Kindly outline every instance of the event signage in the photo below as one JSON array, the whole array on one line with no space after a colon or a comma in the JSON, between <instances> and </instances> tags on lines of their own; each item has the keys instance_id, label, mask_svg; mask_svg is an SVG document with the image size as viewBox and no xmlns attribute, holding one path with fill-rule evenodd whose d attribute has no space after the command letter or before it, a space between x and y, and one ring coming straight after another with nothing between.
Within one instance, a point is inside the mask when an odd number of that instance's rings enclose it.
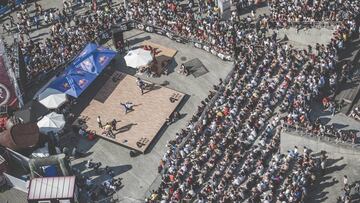
<instances>
[{"instance_id":1,"label":"event signage","mask_svg":"<svg viewBox=\"0 0 360 203\"><path fill-rule=\"evenodd\" d=\"M97 45L92 43L89 43L74 61L66 68L64 72L51 83L49 85L50 88L56 89L66 94L76 98L80 96L80 95L98 76L105 68L115 56L116 52L106 48Z\"/></svg>"},{"instance_id":2,"label":"event signage","mask_svg":"<svg viewBox=\"0 0 360 203\"><path fill-rule=\"evenodd\" d=\"M14 90L14 88L7 73L5 65L3 56L1 54L0 57L0 106L7 105L9 105L10 106L15 104L16 96Z\"/></svg>"}]
</instances>

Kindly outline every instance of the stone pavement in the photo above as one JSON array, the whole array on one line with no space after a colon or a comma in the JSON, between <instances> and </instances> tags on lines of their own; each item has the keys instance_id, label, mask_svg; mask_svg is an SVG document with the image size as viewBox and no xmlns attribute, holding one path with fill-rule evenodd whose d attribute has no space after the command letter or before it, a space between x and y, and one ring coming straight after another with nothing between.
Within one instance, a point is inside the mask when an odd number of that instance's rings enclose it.
<instances>
[{"instance_id":1,"label":"stone pavement","mask_svg":"<svg viewBox=\"0 0 360 203\"><path fill-rule=\"evenodd\" d=\"M197 109L197 105L207 96L209 91L213 85L218 83L219 78L225 78L232 68L232 63L223 61L205 51L195 48L191 45L185 44L180 44L165 37L154 34L145 33L138 30L133 30L124 33L124 38L129 40L132 46L140 45L142 41L147 40L171 48L178 50L174 60L170 67L170 74L162 76L158 78L148 78L144 76L139 76L147 80L159 84L164 83L166 80L169 83L167 87L187 94L182 107L180 103L180 114L185 114L186 116L162 131L158 139L149 148L149 153L132 158L129 155L129 150L105 140L101 139L92 142L81 139L77 146L81 149L92 152L92 154L84 159L78 159L73 161L73 165L77 168L84 169L84 161L91 158L94 161L101 161L104 167L106 165L114 167L114 171L117 177L123 178L124 187L116 193L122 202L143 202L149 190L158 188L161 178L157 172L157 168L160 160L167 149L166 145L169 140L175 137L175 133L185 126ZM194 58L199 58L209 71L205 75L195 78L191 75L187 76L179 75L175 70L181 63ZM135 73L134 69L125 67L124 62L123 55L120 55L116 58L114 67L118 70L132 75ZM98 176L91 172L86 172L97 184L105 180L106 176ZM108 45L112 44L109 41Z\"/></svg>"},{"instance_id":2,"label":"stone pavement","mask_svg":"<svg viewBox=\"0 0 360 203\"><path fill-rule=\"evenodd\" d=\"M179 51L175 56L175 60L171 65L170 74L159 78L144 78L158 84L166 82L169 82L168 87L187 94L186 101L180 109L180 114L187 114L184 118L178 121L162 131L160 136L150 148L151 150L146 154L131 158L129 155L129 150L102 139L91 141L80 139L78 146L81 150L92 152L90 156L81 159L77 159L72 162L74 166L93 179L97 183L104 181L107 177L97 175L91 171L85 170L85 160L91 159L102 162L103 166L107 165L112 167L117 177L122 177L124 187L116 193L121 202L143 202L149 190L156 189L162 179L157 172L157 167L160 159L164 154L167 149L166 145L169 140L175 137L175 133L185 126L187 122L195 112L197 106L208 94L213 85L217 83L219 78L224 78L232 68L232 63L221 61L216 57L202 50L197 49L190 45L185 45L174 42L167 38L158 35L146 33L138 30L132 30L124 34L125 39L129 39L133 47L145 40L149 40L162 45L176 49ZM333 177L341 181L342 174L348 174L351 182L355 181L360 175L356 169L360 168L358 164L358 155L354 155L352 151L348 152L338 152L336 147L332 147L334 152L329 149L329 158L334 159L331 164L334 168L330 178L328 178L320 183L319 190L319 196L314 197L314 202L332 202L340 192L341 183L330 183ZM298 48L306 48L307 44L322 43L326 43L330 38L332 33L332 29L320 29L300 30L298 34L295 29L279 30L279 38L283 33L287 33L291 43ZM195 57L200 59L210 72L196 79L191 75L186 77L178 74L174 70L182 63L195 58ZM341 115L329 118L329 115L322 115L323 118L330 119L330 122L337 122L348 125L349 128L359 128L359 124L351 121ZM281 142L292 149L295 143L308 143L312 145L314 150L322 150L321 143L317 143L311 144L308 140L300 139L292 138ZM123 55L119 55L116 59L115 67L119 67L118 70L134 75L134 70L124 66ZM62 1L48 0L42 0L41 3L44 9L53 8L62 8ZM34 32L31 36L40 40L48 35L49 27L46 27ZM267 12L266 8L260 8L258 14ZM331 184L335 187L326 187ZM108 41L108 46L112 43ZM281 146L286 150L286 146ZM345 158L340 159L341 155Z\"/></svg>"}]
</instances>

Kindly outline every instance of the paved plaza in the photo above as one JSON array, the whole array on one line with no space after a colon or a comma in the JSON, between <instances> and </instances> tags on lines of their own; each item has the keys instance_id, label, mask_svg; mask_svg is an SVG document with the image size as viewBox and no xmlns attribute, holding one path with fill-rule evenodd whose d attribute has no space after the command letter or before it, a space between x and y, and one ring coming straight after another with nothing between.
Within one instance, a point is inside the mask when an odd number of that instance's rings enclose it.
<instances>
[{"instance_id":1,"label":"paved plaza","mask_svg":"<svg viewBox=\"0 0 360 203\"><path fill-rule=\"evenodd\" d=\"M309 197L305 201L311 203L330 202L336 202L340 192L344 185L342 181L345 174L349 177L349 184L354 184L359 182L360 172L359 170L360 166L359 158L360 154L360 148L355 149L350 147L340 147L337 145L318 141L317 138L311 138L300 136L298 132L283 132L281 136L281 153L285 153L289 150L293 150L296 145L299 149L299 153L303 153L303 147L305 146L314 153L311 155L318 157L321 151L326 151L326 154L329 158L326 165L325 174L318 179L309 193ZM360 129L360 125L358 124L350 129ZM353 201L356 202L360 202L358 198Z\"/></svg>"},{"instance_id":2,"label":"paved plaza","mask_svg":"<svg viewBox=\"0 0 360 203\"><path fill-rule=\"evenodd\" d=\"M184 94L165 87L157 86L151 86L141 94L140 90L136 84L136 78L117 71L115 71L92 100L81 113L80 117L86 118L86 125L83 129L89 130L103 138L121 145L122 146L144 153L163 126L165 125L166 121L182 101ZM111 123L115 118L116 122L116 127L112 130L113 136L104 134L104 130L100 128L96 119L99 115L102 121L102 125L106 125L107 122ZM120 103L125 104L131 102L132 108L128 112ZM171 102L169 98L176 96L176 100ZM137 145L139 141L142 145ZM119 81L115 81L117 77Z\"/></svg>"},{"instance_id":3,"label":"paved plaza","mask_svg":"<svg viewBox=\"0 0 360 203\"><path fill-rule=\"evenodd\" d=\"M103 139L99 139L93 142L81 139L77 146L81 149L87 151L92 152L92 154L84 159L77 159L72 162L75 168L84 169L84 161L90 159L94 161L101 161L104 166L107 165L113 167L117 177L123 178L124 187L117 192L117 196L124 202L143 202L148 193L152 189L156 189L161 180L161 176L157 172L157 168L160 160L167 149L167 142L175 137L175 134L184 128L193 115L201 101L207 97L208 91L212 89L213 85L217 84L220 78L225 78L232 68L232 63L223 61L217 57L195 47L189 44L180 44L162 36L147 33L137 30L134 30L124 33L124 38L129 40L132 46L139 46L145 39L161 45L178 50L172 65L171 66L169 75L163 75L158 78L149 78L143 75L138 75L144 79L157 84L161 84L168 80L167 87L186 94L183 105L179 105L180 114L185 115L182 119L162 130L158 138L149 149L147 154L137 156L133 158L129 156L129 150ZM209 72L204 75L197 78L191 75L187 76L180 75L176 71L180 64L196 57L200 59ZM118 55L113 66L118 70L133 75L136 71L131 68L125 67L124 62L123 55ZM96 183L102 183L104 177L98 177L92 172L85 172L85 174L90 176ZM111 45L110 41L107 45Z\"/></svg>"},{"instance_id":4,"label":"paved plaza","mask_svg":"<svg viewBox=\"0 0 360 203\"><path fill-rule=\"evenodd\" d=\"M159 163L169 149L169 141L174 139L179 132L186 127L201 103L219 82L219 78L224 80L233 69L234 63L230 61L224 61L206 51L196 48L191 43L183 44L157 34L145 32L137 29L124 32L124 40L128 41L130 48L140 47L145 44L154 43L172 50L170 56L175 55L168 66L168 74L157 77L148 77L143 74L138 74L134 68L127 67L124 57L126 53L118 53L109 68L112 74L118 74L120 78L117 83L113 82L111 77L100 76L92 85L88 94L95 99L79 98L78 102L85 105L77 113L89 120L88 129L95 129L99 132L96 116L100 115L103 122L110 121L115 118L119 120L118 127L131 125L126 131L118 134L115 140L106 137L89 140L74 134L69 135L74 139L66 140L71 148L75 146L80 150L87 153L86 157L72 159L71 163L73 167L92 180L94 184L101 184L110 177L105 174L98 175L93 169L86 168L86 161L101 162L103 167L107 166L114 171L114 178L122 178L122 187L113 195L120 202L131 203L144 202L145 198L149 197L152 190L157 190L163 178L158 171ZM308 193L305 203L335 203L344 186L342 181L343 176L347 175L351 184L360 182L360 145L336 145L335 143L325 142L313 137L307 137L298 132L284 130L281 134L280 151L285 154L297 145L301 154L305 145L313 151L312 155L318 157L321 151L326 151L328 156L327 169L324 175L319 177ZM308 45L323 44L328 44L333 35L335 29L333 25L320 25L310 29L304 28L298 30L294 28L271 30L267 33L270 37L273 32L278 33L278 42L287 43L300 50L308 49ZM339 129L360 131L360 123L340 112L333 116L316 103L312 108L310 119L319 117L322 124L328 125L333 124ZM181 65L194 59L198 59L209 72L195 78L192 74L186 76L177 72ZM16 198L10 199L18 192L12 189L0 194L0 202L19 203L25 202L26 196L21 192ZM141 96L136 85L136 76L155 85L154 89ZM31 34L33 41L42 41L49 36L50 26L43 26L38 30L34 30ZM135 149L138 137L147 137L154 140L149 142L143 149L139 149L142 153L131 156L129 147ZM56 0L40 0L44 10L63 7L62 1ZM168 126L164 124L166 118L175 110L181 114L180 119ZM134 111L126 115L118 104L128 101L135 104ZM256 10L255 16L269 14L269 10L266 6ZM176 93L181 94L181 100L169 104L169 97ZM11 42L12 36L7 34L0 27L0 32L7 42ZM115 50L112 39L103 45ZM250 15L251 10L245 10L240 17L245 18ZM254 145L258 145L263 136L256 135ZM86 9L78 8L75 15L81 15ZM6 15L0 19L1 24L8 22ZM81 202L86 202L85 194L81 193ZM16 11L10 14L16 19ZM124 0L115 0L117 5ZM350 54L355 55L356 47ZM352 202L360 202L359 197ZM286 36L288 40L281 40ZM276 107L274 114L278 112ZM31 5L30 10L35 6Z\"/></svg>"}]
</instances>

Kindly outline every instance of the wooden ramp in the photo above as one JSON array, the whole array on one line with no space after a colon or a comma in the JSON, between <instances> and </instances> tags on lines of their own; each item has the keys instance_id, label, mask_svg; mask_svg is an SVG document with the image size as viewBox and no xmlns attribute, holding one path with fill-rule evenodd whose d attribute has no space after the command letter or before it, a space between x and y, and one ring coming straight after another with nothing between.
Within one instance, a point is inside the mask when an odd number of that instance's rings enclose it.
<instances>
[{"instance_id":1,"label":"wooden ramp","mask_svg":"<svg viewBox=\"0 0 360 203\"><path fill-rule=\"evenodd\" d=\"M155 60L152 64L152 71L160 75L162 74L164 69L171 61L176 54L177 52L178 51L149 41L144 41L141 45L145 48L151 48L155 53Z\"/></svg>"},{"instance_id":2,"label":"wooden ramp","mask_svg":"<svg viewBox=\"0 0 360 203\"><path fill-rule=\"evenodd\" d=\"M82 112L80 117L86 117L86 123L82 126L86 126L87 130L93 130L99 136L121 145L138 151L144 153L164 124L167 118L171 115L183 98L184 94L168 88L154 85L150 90L145 90L142 96L140 90L137 86L135 77L116 71L115 71L110 79L107 80L103 86L97 93L93 100L89 104ZM96 119L99 115L103 124L110 122L114 119L118 120L116 130L114 130L115 138L110 137L103 134L104 130L99 127ZM125 114L124 108L119 103L132 102L134 105L134 110ZM174 102L170 102L169 98L176 95L178 99ZM144 144L139 147L137 143L140 141Z\"/></svg>"}]
</instances>

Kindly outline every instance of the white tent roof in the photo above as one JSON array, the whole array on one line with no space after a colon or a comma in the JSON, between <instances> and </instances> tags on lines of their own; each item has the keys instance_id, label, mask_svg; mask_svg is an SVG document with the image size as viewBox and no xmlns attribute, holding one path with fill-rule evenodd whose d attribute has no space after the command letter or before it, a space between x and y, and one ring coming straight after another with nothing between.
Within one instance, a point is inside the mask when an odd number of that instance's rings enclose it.
<instances>
[{"instance_id":1,"label":"white tent roof","mask_svg":"<svg viewBox=\"0 0 360 203\"><path fill-rule=\"evenodd\" d=\"M55 109L59 107L65 103L67 101L66 94L59 91L55 89L51 88L48 88L41 93L40 93L38 98L39 102L49 109Z\"/></svg>"},{"instance_id":2,"label":"white tent roof","mask_svg":"<svg viewBox=\"0 0 360 203\"><path fill-rule=\"evenodd\" d=\"M153 57L151 53L151 51L145 50L141 48L138 49L129 51L129 53L124 57L126 62L127 66L134 68L139 68L137 67L145 66L149 64L153 61Z\"/></svg>"},{"instance_id":3,"label":"white tent roof","mask_svg":"<svg viewBox=\"0 0 360 203\"><path fill-rule=\"evenodd\" d=\"M58 114L54 112L51 112L43 117L37 124L41 133L47 133L52 131L55 133L59 131L63 128L64 128L66 122L64 117L63 114Z\"/></svg>"}]
</instances>

